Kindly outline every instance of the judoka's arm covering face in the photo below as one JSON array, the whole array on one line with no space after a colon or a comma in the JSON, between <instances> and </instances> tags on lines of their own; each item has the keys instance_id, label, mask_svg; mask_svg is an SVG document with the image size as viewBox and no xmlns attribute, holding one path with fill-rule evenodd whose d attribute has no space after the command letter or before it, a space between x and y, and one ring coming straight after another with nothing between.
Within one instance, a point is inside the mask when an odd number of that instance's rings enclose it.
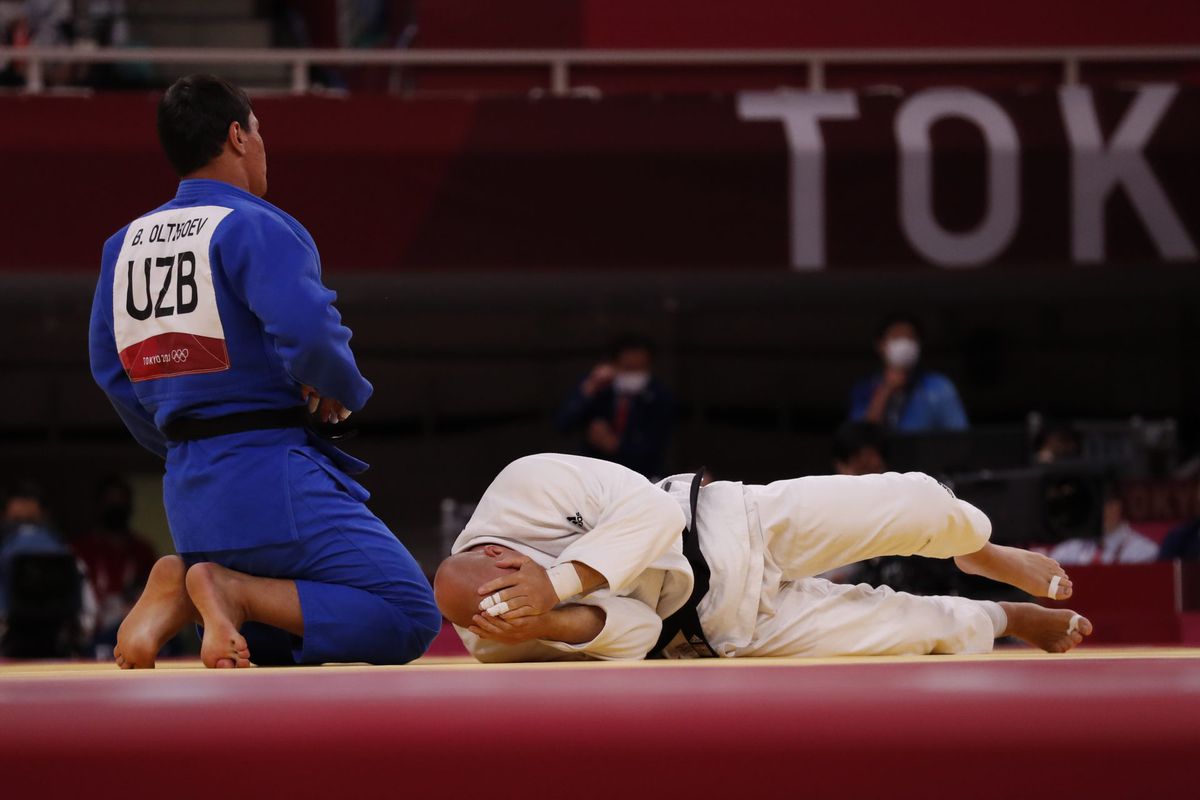
<instances>
[{"instance_id":1,"label":"judoka's arm covering face","mask_svg":"<svg viewBox=\"0 0 1200 800\"><path fill-rule=\"evenodd\" d=\"M576 604L589 606L603 610L605 617L603 628L591 640L576 644L550 640L540 640L514 645L506 645L479 638L464 628L456 627L468 651L477 659L488 663L591 659L608 660L635 660L644 658L656 642L661 630L661 621L657 614L644 603L630 598L614 596L607 591L602 591L587 597Z\"/></svg>"},{"instance_id":2,"label":"judoka's arm covering face","mask_svg":"<svg viewBox=\"0 0 1200 800\"><path fill-rule=\"evenodd\" d=\"M89 334L89 360L93 378L107 396L123 422L139 444L162 458L166 458L166 440L157 427L153 418L140 403L120 359L116 345L111 317L112 309L112 276L110 270L102 269L92 307ZM111 265L117 257L124 234L123 230L106 243L103 259L105 265Z\"/></svg>"},{"instance_id":3,"label":"judoka's arm covering face","mask_svg":"<svg viewBox=\"0 0 1200 800\"><path fill-rule=\"evenodd\" d=\"M225 271L234 290L260 320L289 373L299 383L315 387L322 396L335 398L352 411L361 411L373 389L359 371L349 345L351 331L341 323L340 315L333 305L337 295L322 285L318 253L282 220L271 218L250 218L234 215L227 236L223 237L222 254Z\"/></svg>"}]
</instances>

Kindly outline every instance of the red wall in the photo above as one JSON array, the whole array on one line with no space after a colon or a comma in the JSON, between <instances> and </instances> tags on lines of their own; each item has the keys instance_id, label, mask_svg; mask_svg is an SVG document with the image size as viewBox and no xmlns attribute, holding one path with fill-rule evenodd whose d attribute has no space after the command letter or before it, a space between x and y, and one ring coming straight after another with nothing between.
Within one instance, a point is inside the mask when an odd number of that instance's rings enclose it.
<instances>
[{"instance_id":1,"label":"red wall","mask_svg":"<svg viewBox=\"0 0 1200 800\"><path fill-rule=\"evenodd\" d=\"M1200 42L1200 5L1193 0L1157 0L1152 3L1133 3L1126 0L1012 0L977 4L960 0L911 0L904 2L857 0L807 4L789 0L594 0L434 0L418 7L419 47L745 48L946 46L951 47L1184 44Z\"/></svg>"},{"instance_id":2,"label":"red wall","mask_svg":"<svg viewBox=\"0 0 1200 800\"><path fill-rule=\"evenodd\" d=\"M268 197L309 227L329 268L346 270L545 269L788 269L792 228L789 212L789 151L779 119L740 120L734 96L551 100L401 100L376 96L256 100L270 165ZM124 224L170 199L175 183L152 132L156 98L147 95L86 98L0 98L0 170L5 182L0 198L0 270L94 270L104 240ZM902 231L895 121L906 96L861 94L854 119L822 122L826 268L932 268ZM1018 134L1019 226L987 268L1060 267L1071 263L1070 154L1056 92L992 94ZM1200 125L1200 90L1181 89L1154 128L1144 155L1191 241L1200 243L1200 162L1194 156ZM985 214L985 141L975 125L951 117L932 128L935 218L947 230L971 230ZM1109 197L1104 225L1110 262L1144 264L1164 261L1123 192ZM1096 92L1094 101L1107 137L1132 105L1132 91Z\"/></svg>"}]
</instances>

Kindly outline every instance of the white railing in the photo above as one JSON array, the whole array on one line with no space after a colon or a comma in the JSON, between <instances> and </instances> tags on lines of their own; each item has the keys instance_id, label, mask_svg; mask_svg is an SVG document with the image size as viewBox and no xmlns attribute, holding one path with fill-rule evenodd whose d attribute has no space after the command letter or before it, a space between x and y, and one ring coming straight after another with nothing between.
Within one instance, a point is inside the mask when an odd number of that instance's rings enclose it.
<instances>
[{"instance_id":1,"label":"white railing","mask_svg":"<svg viewBox=\"0 0 1200 800\"><path fill-rule=\"evenodd\" d=\"M1058 65L1065 85L1079 84L1082 66L1087 63L1200 62L1200 46L1164 46L1154 47L995 48L762 50L365 50L334 49L116 48L22 48L0 47L0 61L19 60L26 65L26 93L37 94L45 91L45 65L57 63L91 64L106 63L179 63L213 65L290 65L292 93L301 94L310 91L309 66L478 67L501 66L541 67L548 70L547 88L552 95L561 96L572 92L571 70L576 67L616 67L801 66L807 69L807 88L817 91L826 88L825 73L828 65L918 65L1039 64Z\"/></svg>"}]
</instances>

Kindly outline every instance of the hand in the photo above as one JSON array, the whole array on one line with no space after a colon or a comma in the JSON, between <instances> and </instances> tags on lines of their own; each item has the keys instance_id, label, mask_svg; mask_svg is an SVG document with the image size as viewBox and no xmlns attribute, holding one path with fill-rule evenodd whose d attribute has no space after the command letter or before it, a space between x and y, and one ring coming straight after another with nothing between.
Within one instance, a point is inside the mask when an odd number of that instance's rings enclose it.
<instances>
[{"instance_id":1,"label":"hand","mask_svg":"<svg viewBox=\"0 0 1200 800\"><path fill-rule=\"evenodd\" d=\"M508 645L512 645L538 639L549 638L547 634L546 615L530 616L508 620L501 617L491 617L485 614L477 614L472 617L473 624L468 626L468 630L480 638Z\"/></svg>"},{"instance_id":2,"label":"hand","mask_svg":"<svg viewBox=\"0 0 1200 800\"><path fill-rule=\"evenodd\" d=\"M620 446L620 438L606 420L600 419L595 419L589 424L586 434L586 439L590 445L600 452L611 455L617 452Z\"/></svg>"},{"instance_id":3,"label":"hand","mask_svg":"<svg viewBox=\"0 0 1200 800\"><path fill-rule=\"evenodd\" d=\"M610 384L613 380L616 374L615 367L609 363L600 363L594 367L592 371L584 381L581 387L582 393L589 397Z\"/></svg>"},{"instance_id":4,"label":"hand","mask_svg":"<svg viewBox=\"0 0 1200 800\"><path fill-rule=\"evenodd\" d=\"M885 370L881 384L881 388L883 388L889 393L893 392L901 388L907 383L908 377L907 371L890 367Z\"/></svg>"},{"instance_id":5,"label":"hand","mask_svg":"<svg viewBox=\"0 0 1200 800\"><path fill-rule=\"evenodd\" d=\"M496 560L495 566L507 569L517 568L515 572L510 572L479 587L478 592L481 598L480 610L484 611L482 598L491 596L492 602L487 605L507 604L506 609L499 615L508 621L543 614L555 608L560 601L545 569L528 557L520 555L513 555Z\"/></svg>"},{"instance_id":6,"label":"hand","mask_svg":"<svg viewBox=\"0 0 1200 800\"><path fill-rule=\"evenodd\" d=\"M352 414L341 402L331 398L322 398L315 388L303 384L301 388L302 399L306 402L309 412L313 414L319 423L337 424L347 419Z\"/></svg>"}]
</instances>

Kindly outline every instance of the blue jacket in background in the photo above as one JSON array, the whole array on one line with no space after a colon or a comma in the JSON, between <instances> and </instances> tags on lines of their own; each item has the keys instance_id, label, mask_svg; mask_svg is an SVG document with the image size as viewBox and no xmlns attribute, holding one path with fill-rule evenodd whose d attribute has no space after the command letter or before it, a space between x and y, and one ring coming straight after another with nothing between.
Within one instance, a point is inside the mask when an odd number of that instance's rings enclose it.
<instances>
[{"instance_id":1,"label":"blue jacket in background","mask_svg":"<svg viewBox=\"0 0 1200 800\"><path fill-rule=\"evenodd\" d=\"M890 399L883 424L886 429L895 433L911 433L967 430L969 422L954 385L946 376L936 372L920 370L914 373L908 386ZM860 421L864 418L874 392L882 380L882 374L877 374L857 382L850 395L850 421Z\"/></svg>"},{"instance_id":2,"label":"blue jacket in background","mask_svg":"<svg viewBox=\"0 0 1200 800\"><path fill-rule=\"evenodd\" d=\"M675 417L675 402L673 396L657 378L651 378L650 383L640 392L630 397L629 415L616 454L603 453L590 445L584 438L579 445L581 455L614 462L640 473L649 478L655 478L663 475ZM601 419L614 424L618 402L617 394L610 384L589 397L583 393L581 380L556 414L555 425L561 433L567 434L583 432L594 419Z\"/></svg>"},{"instance_id":3,"label":"blue jacket in background","mask_svg":"<svg viewBox=\"0 0 1200 800\"><path fill-rule=\"evenodd\" d=\"M310 235L297 221L273 205L222 181L182 180L175 199L126 226L106 242L92 311L89 343L92 374L137 441L168 461L164 493L176 547L180 552L242 548L291 540L297 535L287 493L288 454L298 452L327 470L352 494L366 499L366 491L346 475L362 472L367 466L303 429L255 431L190 442L168 443L161 430L176 417L208 418L255 410L285 409L301 405L301 383L357 412L364 406L373 389L359 371L349 345L351 333L332 304L336 295L321 284L319 253Z\"/></svg>"}]
</instances>

